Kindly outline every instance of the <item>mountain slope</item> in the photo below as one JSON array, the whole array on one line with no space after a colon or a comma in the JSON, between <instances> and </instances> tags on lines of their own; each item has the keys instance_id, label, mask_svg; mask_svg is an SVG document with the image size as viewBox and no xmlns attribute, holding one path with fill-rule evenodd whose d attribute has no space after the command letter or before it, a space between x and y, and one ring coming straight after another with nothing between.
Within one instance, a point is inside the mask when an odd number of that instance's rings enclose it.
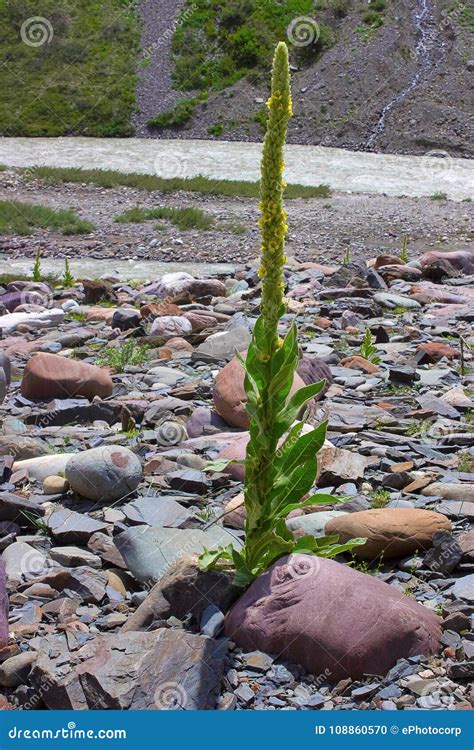
<instances>
[{"instance_id":1,"label":"mountain slope","mask_svg":"<svg viewBox=\"0 0 474 750\"><path fill-rule=\"evenodd\" d=\"M139 116L141 134L156 137L222 138L228 140L261 140L264 124L264 102L267 96L266 56L276 38L288 37L293 64L294 117L290 126L289 141L360 149L420 153L439 150L463 156L471 154L469 108L472 64L469 60L469 31L472 27L473 7L463 3L444 0L373 0L370 4L345 0L329 0L297 6L305 13L304 17L295 15L287 25L290 3L285 3L286 13L256 46L250 45L251 34L243 35L243 31L258 31L258 19L253 24L241 9L249 0L218 2L211 0L188 0L165 5L175 5L174 38L140 74L139 102L147 80L154 79L157 87L162 77L162 65L173 61L172 83L165 101L157 97L154 110L148 98L146 105L147 116ZM244 49L237 53L226 42L238 33ZM157 116L158 127L147 127L150 110ZM147 0L142 6L145 27L147 23ZM228 17L233 8L236 14L231 27ZM170 119L179 125L172 128L165 126ZM305 34L314 41L304 46ZM266 9L278 3L265 0ZM213 19L213 25L208 24L209 12ZM188 99L189 107L179 103Z\"/></svg>"}]
</instances>

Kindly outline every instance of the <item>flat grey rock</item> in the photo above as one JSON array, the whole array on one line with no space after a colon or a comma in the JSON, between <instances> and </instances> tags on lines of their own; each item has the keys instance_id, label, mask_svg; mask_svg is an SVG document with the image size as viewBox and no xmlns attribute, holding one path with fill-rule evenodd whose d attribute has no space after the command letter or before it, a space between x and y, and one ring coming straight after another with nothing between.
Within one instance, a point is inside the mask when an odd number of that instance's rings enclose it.
<instances>
[{"instance_id":1,"label":"flat grey rock","mask_svg":"<svg viewBox=\"0 0 474 750\"><path fill-rule=\"evenodd\" d=\"M136 526L116 536L114 541L133 575L142 583L149 583L159 581L169 569L172 563L184 556L201 553L204 547L210 549L231 544L238 549L242 546L240 540L221 527L212 525L206 532L199 529L177 529L157 528L146 526Z\"/></svg>"}]
</instances>

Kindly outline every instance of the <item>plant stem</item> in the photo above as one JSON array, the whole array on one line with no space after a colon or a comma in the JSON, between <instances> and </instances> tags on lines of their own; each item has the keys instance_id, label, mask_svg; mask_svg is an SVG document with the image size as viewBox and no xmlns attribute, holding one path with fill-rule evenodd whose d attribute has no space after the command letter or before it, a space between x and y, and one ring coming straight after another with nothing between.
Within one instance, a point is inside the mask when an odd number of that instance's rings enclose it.
<instances>
[{"instance_id":1,"label":"plant stem","mask_svg":"<svg viewBox=\"0 0 474 750\"><path fill-rule=\"evenodd\" d=\"M253 460L247 461L245 488L251 485L255 496L262 511L256 519L247 514L245 551L249 568L259 555L258 546L262 538L262 531L267 531L272 525L268 515L264 512L273 481L273 462L279 439L274 436L274 426L276 418L275 403L269 392L273 376L273 356L281 344L278 335L278 325L283 307L283 269L285 261L284 244L287 230L286 213L283 207L283 191L284 147L288 122L292 113L288 56L288 51L285 43L280 43L276 49L273 61L271 95L267 103L269 114L261 164L261 200L260 204L261 216L259 223L262 239L259 275L262 280L261 314L263 321L263 333L261 345L257 347L256 354L264 371L261 399L258 405L261 428L257 439L252 436L248 448Z\"/></svg>"}]
</instances>

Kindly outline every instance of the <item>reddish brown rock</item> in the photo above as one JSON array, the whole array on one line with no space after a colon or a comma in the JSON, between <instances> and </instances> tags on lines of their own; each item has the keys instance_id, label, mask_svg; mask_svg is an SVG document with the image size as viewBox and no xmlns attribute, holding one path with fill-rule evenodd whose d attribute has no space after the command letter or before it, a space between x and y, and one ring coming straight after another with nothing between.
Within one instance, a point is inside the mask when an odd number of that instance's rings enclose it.
<instances>
[{"instance_id":1,"label":"reddish brown rock","mask_svg":"<svg viewBox=\"0 0 474 750\"><path fill-rule=\"evenodd\" d=\"M191 343L180 337L174 337L167 340L166 347L174 351L193 351L193 347Z\"/></svg>"},{"instance_id":2,"label":"reddish brown rock","mask_svg":"<svg viewBox=\"0 0 474 750\"><path fill-rule=\"evenodd\" d=\"M246 514L244 502L244 493L240 493L228 501L224 508L224 524L232 528L239 529L243 529L245 524Z\"/></svg>"},{"instance_id":3,"label":"reddish brown rock","mask_svg":"<svg viewBox=\"0 0 474 750\"><path fill-rule=\"evenodd\" d=\"M315 357L304 356L299 361L296 373L302 380L305 385L308 385L323 381L325 384L322 390L315 397L315 401L320 400L324 397L326 393L333 381L331 370L325 362Z\"/></svg>"},{"instance_id":4,"label":"reddish brown rock","mask_svg":"<svg viewBox=\"0 0 474 750\"><path fill-rule=\"evenodd\" d=\"M331 560L298 554L282 558L254 582L232 608L226 618L225 630L228 637L248 652L257 649L301 665L312 674L326 674L331 684L347 677L360 680L366 674L383 676L399 659L417 655L428 655L436 653L440 631L440 617L378 579Z\"/></svg>"},{"instance_id":5,"label":"reddish brown rock","mask_svg":"<svg viewBox=\"0 0 474 750\"><path fill-rule=\"evenodd\" d=\"M444 357L451 359L459 357L459 351L444 343L440 342L428 342L420 344L417 348L417 351L424 351L434 362L438 361Z\"/></svg>"},{"instance_id":6,"label":"reddish brown rock","mask_svg":"<svg viewBox=\"0 0 474 750\"><path fill-rule=\"evenodd\" d=\"M110 376L107 371L99 367L54 354L44 353L39 353L29 358L24 373L21 386L22 395L28 398L44 400L52 398L63 398L83 396L91 400L96 396L106 398L112 394L113 384Z\"/></svg>"},{"instance_id":7,"label":"reddish brown rock","mask_svg":"<svg viewBox=\"0 0 474 750\"><path fill-rule=\"evenodd\" d=\"M461 562L464 563L474 564L474 530L468 531L462 533L457 539L457 541L462 551L463 555Z\"/></svg>"},{"instance_id":8,"label":"reddish brown rock","mask_svg":"<svg viewBox=\"0 0 474 750\"><path fill-rule=\"evenodd\" d=\"M193 333L198 333L206 329L213 328L216 324L216 320L211 317L206 315L202 315L197 312L187 312L184 316L191 324Z\"/></svg>"},{"instance_id":9,"label":"reddish brown rock","mask_svg":"<svg viewBox=\"0 0 474 750\"><path fill-rule=\"evenodd\" d=\"M152 320L160 316L179 316L183 314L181 309L176 304L168 302L164 302L162 303L150 303L143 305L140 309L140 314L143 319Z\"/></svg>"},{"instance_id":10,"label":"reddish brown rock","mask_svg":"<svg viewBox=\"0 0 474 750\"><path fill-rule=\"evenodd\" d=\"M113 316L118 308L113 308L91 307L85 311L86 317L86 322L103 322L110 326L112 323Z\"/></svg>"},{"instance_id":11,"label":"reddish brown rock","mask_svg":"<svg viewBox=\"0 0 474 750\"><path fill-rule=\"evenodd\" d=\"M244 386L244 370L240 362L234 357L219 373L214 384L213 395L213 399L216 410L220 415L229 425L243 429L248 429L249 425L249 419L245 409L246 397ZM290 396L305 385L303 380L295 373L292 387L290 392Z\"/></svg>"},{"instance_id":12,"label":"reddish brown rock","mask_svg":"<svg viewBox=\"0 0 474 750\"><path fill-rule=\"evenodd\" d=\"M444 530L451 530L451 524L447 517L436 512L412 508L381 508L351 513L331 519L326 526L325 530L328 535L339 535L339 541L343 543L352 538L361 537L367 538L367 542L361 546L354 548L354 554L361 559L373 559L383 554L384 559L409 555L416 551L421 552L431 547L433 533Z\"/></svg>"},{"instance_id":13,"label":"reddish brown rock","mask_svg":"<svg viewBox=\"0 0 474 750\"><path fill-rule=\"evenodd\" d=\"M318 327L324 329L328 329L332 327L333 322L329 319L323 317L319 317L314 319L313 324Z\"/></svg>"},{"instance_id":14,"label":"reddish brown rock","mask_svg":"<svg viewBox=\"0 0 474 750\"><path fill-rule=\"evenodd\" d=\"M99 280L83 280L84 300L85 304L95 304L102 300L116 300L117 297L111 286L107 282Z\"/></svg>"},{"instance_id":15,"label":"reddish brown rock","mask_svg":"<svg viewBox=\"0 0 474 750\"><path fill-rule=\"evenodd\" d=\"M379 367L363 357L358 355L354 355L343 358L339 363L341 367L345 367L350 369L354 369L361 370L367 374L374 374L379 372Z\"/></svg>"}]
</instances>

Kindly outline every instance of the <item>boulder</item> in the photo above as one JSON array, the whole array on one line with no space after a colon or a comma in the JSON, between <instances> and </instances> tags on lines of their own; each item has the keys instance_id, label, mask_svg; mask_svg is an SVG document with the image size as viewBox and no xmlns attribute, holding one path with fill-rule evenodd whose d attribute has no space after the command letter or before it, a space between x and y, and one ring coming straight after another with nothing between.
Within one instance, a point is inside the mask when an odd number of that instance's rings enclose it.
<instances>
[{"instance_id":1,"label":"boulder","mask_svg":"<svg viewBox=\"0 0 474 750\"><path fill-rule=\"evenodd\" d=\"M69 484L65 478L57 475L50 475L43 480L43 493L46 495L53 494L61 494L65 492L69 489Z\"/></svg>"},{"instance_id":2,"label":"boulder","mask_svg":"<svg viewBox=\"0 0 474 750\"><path fill-rule=\"evenodd\" d=\"M187 312L184 316L191 324L193 333L198 333L207 329L214 327L216 324L216 320L208 315L199 314L199 312Z\"/></svg>"},{"instance_id":3,"label":"boulder","mask_svg":"<svg viewBox=\"0 0 474 750\"><path fill-rule=\"evenodd\" d=\"M195 625L199 623L201 613L209 604L213 604L223 611L227 611L230 606L237 597L238 591L232 585L232 576L227 573L214 570L204 571L199 569L197 556L187 556L174 562L159 582L155 584L144 601L130 617L122 628L122 632L144 630L150 630L159 626L159 622L173 616L183 621L191 613Z\"/></svg>"},{"instance_id":4,"label":"boulder","mask_svg":"<svg viewBox=\"0 0 474 750\"><path fill-rule=\"evenodd\" d=\"M150 331L150 335L161 340L166 341L171 338L189 335L192 331L192 323L183 316L161 316L154 319Z\"/></svg>"},{"instance_id":5,"label":"boulder","mask_svg":"<svg viewBox=\"0 0 474 750\"><path fill-rule=\"evenodd\" d=\"M227 643L188 633L183 630L162 628L151 632L133 632L121 633L119 641L114 634L101 634L79 652L87 658L75 670L89 708L99 710L207 710L216 708L227 649Z\"/></svg>"},{"instance_id":6,"label":"boulder","mask_svg":"<svg viewBox=\"0 0 474 750\"><path fill-rule=\"evenodd\" d=\"M11 657L2 663L0 667L0 686L7 688L14 688L27 683L28 676L37 658L37 653L33 651L26 651Z\"/></svg>"},{"instance_id":7,"label":"boulder","mask_svg":"<svg viewBox=\"0 0 474 750\"><path fill-rule=\"evenodd\" d=\"M210 549L231 544L237 548L241 547L240 540L220 526L214 525L205 531L195 529L157 528L146 526L135 526L117 535L114 540L129 569L138 581L148 584L157 582L165 575L175 561L187 555L201 553L204 547Z\"/></svg>"},{"instance_id":8,"label":"boulder","mask_svg":"<svg viewBox=\"0 0 474 750\"><path fill-rule=\"evenodd\" d=\"M426 342L421 344L417 347L417 351L425 353L431 361L436 362L445 357L448 359L459 358L459 351L445 343L433 341L434 342Z\"/></svg>"},{"instance_id":9,"label":"boulder","mask_svg":"<svg viewBox=\"0 0 474 750\"><path fill-rule=\"evenodd\" d=\"M9 386L11 382L11 365L9 357L5 353L0 351L0 369L4 371L6 385Z\"/></svg>"},{"instance_id":10,"label":"boulder","mask_svg":"<svg viewBox=\"0 0 474 750\"><path fill-rule=\"evenodd\" d=\"M219 372L215 381L213 392L213 399L215 407L220 416L230 425L234 427L238 427L246 430L249 426L249 419L245 409L246 397L244 386L244 369L238 359L234 358ZM289 396L306 385L299 375L295 373L292 387Z\"/></svg>"},{"instance_id":11,"label":"boulder","mask_svg":"<svg viewBox=\"0 0 474 750\"><path fill-rule=\"evenodd\" d=\"M359 537L367 537L367 542L363 545L354 548L354 554L361 559L371 560L383 554L383 558L390 558L410 555L416 551L420 552L431 547L433 534L439 531L451 529L451 523L444 515L431 511L413 508L382 508L356 512L332 519L326 524L326 534L331 535L338 535L341 544L352 538Z\"/></svg>"},{"instance_id":12,"label":"boulder","mask_svg":"<svg viewBox=\"0 0 474 750\"><path fill-rule=\"evenodd\" d=\"M18 312L6 314L0 317L0 330L3 334L13 332L19 325L26 324L32 328L43 328L56 326L63 322L65 314L63 310L55 308L39 312Z\"/></svg>"},{"instance_id":13,"label":"boulder","mask_svg":"<svg viewBox=\"0 0 474 750\"><path fill-rule=\"evenodd\" d=\"M347 481L356 481L363 478L365 470L369 461L366 457L352 451L332 446L327 440L318 454L318 476L323 486L333 485L337 486Z\"/></svg>"},{"instance_id":14,"label":"boulder","mask_svg":"<svg viewBox=\"0 0 474 750\"><path fill-rule=\"evenodd\" d=\"M199 407L193 411L193 412L186 424L186 430L189 438L192 438L207 434L213 434L226 429L227 425L223 419L214 411L205 407Z\"/></svg>"},{"instance_id":15,"label":"boulder","mask_svg":"<svg viewBox=\"0 0 474 750\"><path fill-rule=\"evenodd\" d=\"M205 354L205 358L210 358L214 361L227 361L232 359L237 351L242 351L247 347L251 339L251 335L247 327L239 325L229 330L215 333L208 336L204 342L197 347L197 352L196 356Z\"/></svg>"},{"instance_id":16,"label":"boulder","mask_svg":"<svg viewBox=\"0 0 474 750\"><path fill-rule=\"evenodd\" d=\"M150 322L160 316L178 316L182 315L181 309L175 304L168 302L164 302L162 303L149 303L145 304L140 307L140 315L143 320Z\"/></svg>"},{"instance_id":17,"label":"boulder","mask_svg":"<svg viewBox=\"0 0 474 750\"><path fill-rule=\"evenodd\" d=\"M91 280L83 280L84 302L86 304L95 304L102 300L108 300L106 301L116 300L117 296L110 285L110 284L102 280L96 279Z\"/></svg>"},{"instance_id":18,"label":"boulder","mask_svg":"<svg viewBox=\"0 0 474 750\"><path fill-rule=\"evenodd\" d=\"M46 442L40 439L27 436L28 435L14 433L0 436L0 456L14 456L17 461L29 459L52 454L53 452Z\"/></svg>"},{"instance_id":19,"label":"boulder","mask_svg":"<svg viewBox=\"0 0 474 750\"><path fill-rule=\"evenodd\" d=\"M32 291L27 292L11 292L1 295L1 302L9 313L13 313L15 309L23 305L28 304L36 305L44 307L44 298L40 293Z\"/></svg>"},{"instance_id":20,"label":"boulder","mask_svg":"<svg viewBox=\"0 0 474 750\"><path fill-rule=\"evenodd\" d=\"M71 489L80 495L91 500L107 503L124 498L135 490L142 479L142 467L139 459L129 448L111 445L93 448L74 455L67 464L65 473Z\"/></svg>"},{"instance_id":21,"label":"boulder","mask_svg":"<svg viewBox=\"0 0 474 750\"><path fill-rule=\"evenodd\" d=\"M399 659L422 655L427 656L437 651L441 620L435 614L380 580L329 559L297 554L282 558L256 579L228 613L225 624L226 635L245 651L260 650L300 665L314 675L325 674L332 684L344 678L360 679L366 674L383 676Z\"/></svg>"},{"instance_id":22,"label":"boulder","mask_svg":"<svg viewBox=\"0 0 474 750\"><path fill-rule=\"evenodd\" d=\"M118 308L113 314L111 324L112 328L117 328L122 331L124 331L135 328L140 325L141 319L139 311L131 308Z\"/></svg>"},{"instance_id":23,"label":"boulder","mask_svg":"<svg viewBox=\"0 0 474 750\"><path fill-rule=\"evenodd\" d=\"M448 500L458 501L465 506L465 510L468 511L468 505L474 503L474 482L434 482L425 487L421 490L421 494L427 496L436 496ZM459 514L463 513L461 507L458 512Z\"/></svg>"},{"instance_id":24,"label":"boulder","mask_svg":"<svg viewBox=\"0 0 474 750\"><path fill-rule=\"evenodd\" d=\"M47 353L39 353L30 357L25 369L21 385L22 395L31 399L46 400L52 398L62 398L83 396L91 401L96 395L103 399L112 395L113 385L110 375L105 369L61 356Z\"/></svg>"},{"instance_id":25,"label":"boulder","mask_svg":"<svg viewBox=\"0 0 474 750\"><path fill-rule=\"evenodd\" d=\"M75 454L69 453L60 453L41 456L14 462L12 468L14 472L20 470L26 470L30 479L34 479L38 481L42 482L48 477L52 475L57 475L64 472L68 463Z\"/></svg>"},{"instance_id":26,"label":"boulder","mask_svg":"<svg viewBox=\"0 0 474 750\"><path fill-rule=\"evenodd\" d=\"M466 250L462 250L450 252L438 251L429 251L417 259L423 269L429 266L439 260L446 260L457 270L463 274L468 275L474 274L474 252L468 249Z\"/></svg>"},{"instance_id":27,"label":"boulder","mask_svg":"<svg viewBox=\"0 0 474 750\"><path fill-rule=\"evenodd\" d=\"M224 459L234 463L229 463L223 471L228 474L234 479L238 481L243 481L245 474L245 468L243 462L245 458L247 445L249 441L249 433L246 432L235 435L219 452L218 459Z\"/></svg>"}]
</instances>

